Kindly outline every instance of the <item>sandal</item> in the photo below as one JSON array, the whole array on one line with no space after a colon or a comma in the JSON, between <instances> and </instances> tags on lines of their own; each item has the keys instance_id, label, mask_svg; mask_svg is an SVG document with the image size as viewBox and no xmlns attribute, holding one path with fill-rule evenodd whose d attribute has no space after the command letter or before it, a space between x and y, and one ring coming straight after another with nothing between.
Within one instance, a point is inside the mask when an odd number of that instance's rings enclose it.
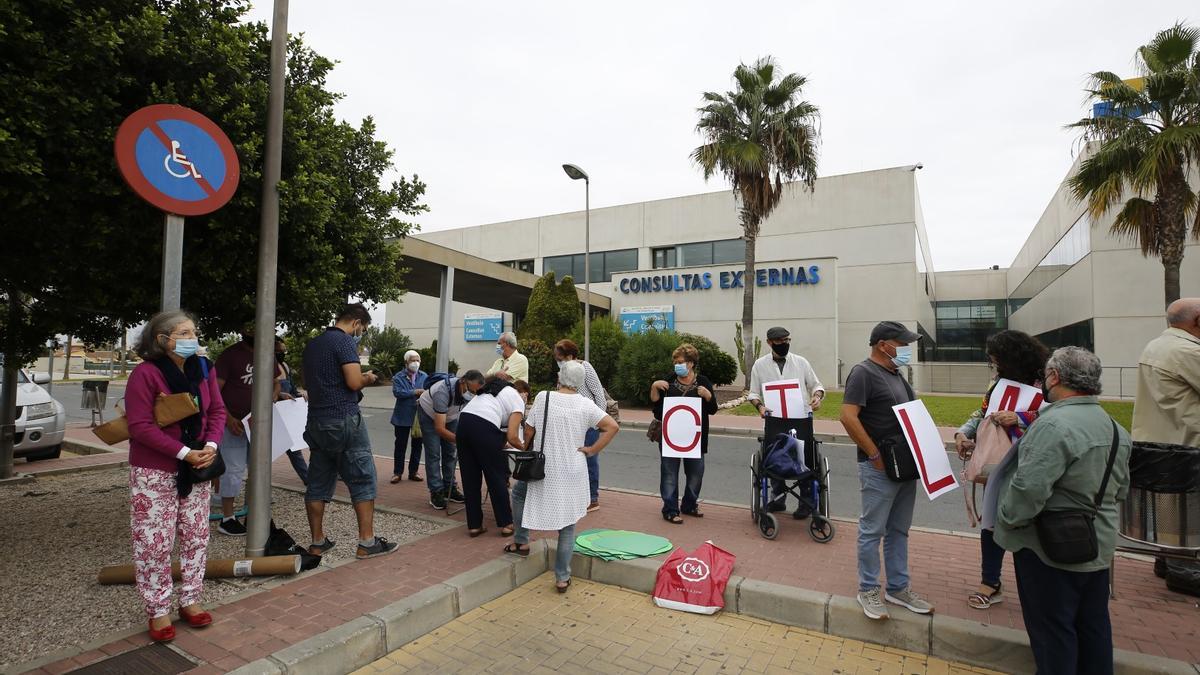
<instances>
[{"instance_id":1,"label":"sandal","mask_svg":"<svg viewBox=\"0 0 1200 675\"><path fill-rule=\"evenodd\" d=\"M509 553L519 555L526 558L530 553L530 549L527 544L523 550L517 543L509 543L511 544L506 544L503 550L505 553Z\"/></svg>"},{"instance_id":2,"label":"sandal","mask_svg":"<svg viewBox=\"0 0 1200 675\"><path fill-rule=\"evenodd\" d=\"M481 528L473 530L468 529L468 533L471 538L475 538L487 532L488 528L482 526Z\"/></svg>"},{"instance_id":3,"label":"sandal","mask_svg":"<svg viewBox=\"0 0 1200 675\"><path fill-rule=\"evenodd\" d=\"M501 528L499 531L500 536L505 537L512 536L514 533L514 527L511 525Z\"/></svg>"},{"instance_id":4,"label":"sandal","mask_svg":"<svg viewBox=\"0 0 1200 675\"><path fill-rule=\"evenodd\" d=\"M693 511L682 511L683 515L686 515L692 517L699 518L703 518L704 514L698 508Z\"/></svg>"},{"instance_id":5,"label":"sandal","mask_svg":"<svg viewBox=\"0 0 1200 675\"><path fill-rule=\"evenodd\" d=\"M423 481L423 477L419 474L410 474L408 477L410 481L420 482Z\"/></svg>"},{"instance_id":6,"label":"sandal","mask_svg":"<svg viewBox=\"0 0 1200 675\"><path fill-rule=\"evenodd\" d=\"M679 514L663 514L663 518L669 522L676 524L683 524L683 520Z\"/></svg>"},{"instance_id":7,"label":"sandal","mask_svg":"<svg viewBox=\"0 0 1200 675\"><path fill-rule=\"evenodd\" d=\"M994 587L982 584L992 589L991 593L976 592L969 595L967 603L971 608L983 610L988 609L992 606L998 604L1004 600L1001 590L1001 584Z\"/></svg>"},{"instance_id":8,"label":"sandal","mask_svg":"<svg viewBox=\"0 0 1200 675\"><path fill-rule=\"evenodd\" d=\"M562 582L556 582L555 587L558 593L566 593L571 584L571 580L569 578L564 585L557 585Z\"/></svg>"},{"instance_id":9,"label":"sandal","mask_svg":"<svg viewBox=\"0 0 1200 675\"><path fill-rule=\"evenodd\" d=\"M401 482L402 478L400 475L393 475L389 482L392 484L396 484L400 482Z\"/></svg>"}]
</instances>

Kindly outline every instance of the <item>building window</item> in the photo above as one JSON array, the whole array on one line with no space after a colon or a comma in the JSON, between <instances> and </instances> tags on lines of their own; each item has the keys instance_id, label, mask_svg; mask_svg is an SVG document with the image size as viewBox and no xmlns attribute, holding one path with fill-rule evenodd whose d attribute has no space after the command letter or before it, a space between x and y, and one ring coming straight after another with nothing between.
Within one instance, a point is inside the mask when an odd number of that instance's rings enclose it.
<instances>
[{"instance_id":1,"label":"building window","mask_svg":"<svg viewBox=\"0 0 1200 675\"><path fill-rule=\"evenodd\" d=\"M608 282L614 273L636 270L638 266L637 261L637 249L624 249L620 250L591 253L591 282ZM585 262L583 254L549 256L542 259L545 271L553 271L558 280L570 274L576 283L584 283Z\"/></svg>"},{"instance_id":2,"label":"building window","mask_svg":"<svg viewBox=\"0 0 1200 675\"><path fill-rule=\"evenodd\" d=\"M935 303L936 330L938 338L932 360L943 362L986 362L986 340L990 335L1007 328L1007 302L1001 298L992 300L944 301Z\"/></svg>"},{"instance_id":3,"label":"building window","mask_svg":"<svg viewBox=\"0 0 1200 675\"><path fill-rule=\"evenodd\" d=\"M676 267L677 257L677 248L673 247L659 248L652 249L652 267L655 269Z\"/></svg>"},{"instance_id":4,"label":"building window","mask_svg":"<svg viewBox=\"0 0 1200 675\"><path fill-rule=\"evenodd\" d=\"M1090 238L1091 220L1086 213L1081 216L1017 287L1009 297L1010 310L1014 312L1043 290L1075 264L1090 253Z\"/></svg>"},{"instance_id":5,"label":"building window","mask_svg":"<svg viewBox=\"0 0 1200 675\"><path fill-rule=\"evenodd\" d=\"M517 260L503 261L499 264L502 264L526 273L534 274L534 261L531 259L526 259L524 260Z\"/></svg>"},{"instance_id":6,"label":"building window","mask_svg":"<svg viewBox=\"0 0 1200 675\"><path fill-rule=\"evenodd\" d=\"M681 244L673 247L657 248L652 250L653 268L658 268L682 266L689 267L740 262L744 261L745 251L744 240L736 239Z\"/></svg>"},{"instance_id":7,"label":"building window","mask_svg":"<svg viewBox=\"0 0 1200 675\"><path fill-rule=\"evenodd\" d=\"M1035 337L1051 350L1066 346L1076 346L1084 348L1090 351L1094 351L1094 329L1092 318L1036 335Z\"/></svg>"}]
</instances>

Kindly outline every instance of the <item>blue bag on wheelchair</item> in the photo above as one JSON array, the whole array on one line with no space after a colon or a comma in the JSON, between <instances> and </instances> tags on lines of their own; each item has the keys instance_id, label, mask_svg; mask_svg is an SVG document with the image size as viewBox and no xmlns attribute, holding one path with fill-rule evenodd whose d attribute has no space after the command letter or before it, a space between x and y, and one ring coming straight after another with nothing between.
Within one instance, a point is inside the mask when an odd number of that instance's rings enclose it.
<instances>
[{"instance_id":1,"label":"blue bag on wheelchair","mask_svg":"<svg viewBox=\"0 0 1200 675\"><path fill-rule=\"evenodd\" d=\"M796 478L810 471L804 462L803 442L790 433L784 433L776 436L766 451L763 460L763 467L766 472L781 477Z\"/></svg>"}]
</instances>

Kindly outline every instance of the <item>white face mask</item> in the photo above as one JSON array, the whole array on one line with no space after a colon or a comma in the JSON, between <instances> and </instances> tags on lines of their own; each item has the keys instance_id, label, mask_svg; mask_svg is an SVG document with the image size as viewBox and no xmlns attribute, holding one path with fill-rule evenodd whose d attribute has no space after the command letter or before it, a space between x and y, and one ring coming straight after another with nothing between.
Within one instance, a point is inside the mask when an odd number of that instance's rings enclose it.
<instances>
[{"instance_id":1,"label":"white face mask","mask_svg":"<svg viewBox=\"0 0 1200 675\"><path fill-rule=\"evenodd\" d=\"M414 373L419 371L420 367L420 361L415 361L413 362L409 362L407 366L408 370Z\"/></svg>"}]
</instances>

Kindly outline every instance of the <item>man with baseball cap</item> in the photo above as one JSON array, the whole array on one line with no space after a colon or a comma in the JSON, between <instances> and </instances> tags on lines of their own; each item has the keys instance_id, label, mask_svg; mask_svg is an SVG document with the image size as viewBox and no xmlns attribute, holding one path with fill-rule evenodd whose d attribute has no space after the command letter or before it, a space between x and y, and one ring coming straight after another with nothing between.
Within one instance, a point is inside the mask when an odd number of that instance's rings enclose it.
<instances>
[{"instance_id":1,"label":"man with baseball cap","mask_svg":"<svg viewBox=\"0 0 1200 675\"><path fill-rule=\"evenodd\" d=\"M884 321L874 327L870 335L871 352L868 358L853 367L846 380L840 419L846 431L856 444L861 492L861 511L858 530L858 564L859 586L858 601L867 617L873 619L889 618L885 602L899 605L919 614L931 614L934 607L910 589L908 569L908 532L911 525L916 493L916 481L895 482L885 473L879 445L890 441L903 448L908 444L891 407L917 399L915 393L900 372L900 367L911 363L912 344L921 337L898 322ZM887 590L881 594L879 548L882 540Z\"/></svg>"},{"instance_id":2,"label":"man with baseball cap","mask_svg":"<svg viewBox=\"0 0 1200 675\"><path fill-rule=\"evenodd\" d=\"M806 464L813 468L815 460L812 450L814 446L812 411L818 410L825 395L825 391L810 363L803 357L790 351L790 332L785 328L776 326L767 330L767 342L772 352L760 358L753 364L751 371L749 399L764 419L764 437L769 444L776 435L794 429L798 439L804 442ZM765 385L781 380L798 380L800 384L799 398L807 402L810 410L787 411L787 418L772 415L773 411L764 403ZM786 510L787 493L783 480L772 480L772 497L767 509L774 512ZM801 503L792 516L797 519L808 518L810 509Z\"/></svg>"}]
</instances>

